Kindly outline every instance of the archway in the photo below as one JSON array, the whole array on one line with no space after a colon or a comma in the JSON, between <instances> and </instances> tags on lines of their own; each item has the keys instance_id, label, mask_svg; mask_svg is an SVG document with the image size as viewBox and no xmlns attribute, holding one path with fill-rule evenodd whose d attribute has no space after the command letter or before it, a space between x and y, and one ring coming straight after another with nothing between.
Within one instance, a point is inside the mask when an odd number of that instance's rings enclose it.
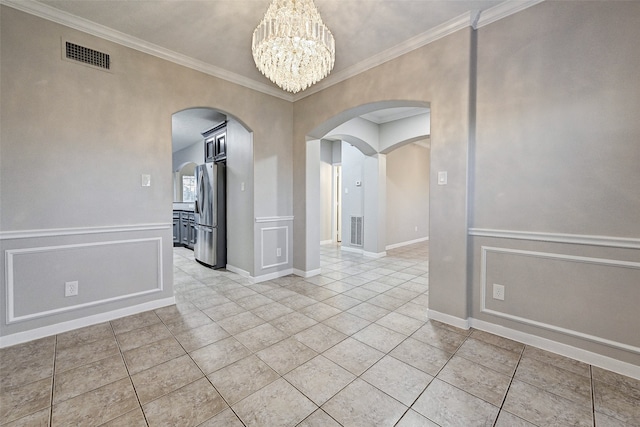
<instances>
[{"instance_id":1,"label":"archway","mask_svg":"<svg viewBox=\"0 0 640 427\"><path fill-rule=\"evenodd\" d=\"M306 171L307 187L307 197L306 245L307 259L311 261L316 268L308 269L313 273L307 275L319 274L319 246L326 236L321 236L320 224L324 224L320 202L322 187L320 180L320 170L322 147L328 141L344 141L362 153L360 178L355 175L347 179L343 166L343 175L347 183L342 189L344 199L349 193L349 183L355 186L356 201L352 206L352 215L342 223L344 231L353 239L347 246L353 248L361 247L360 252L370 256L385 256L386 243L386 155L401 146L428 138L430 133L429 104L425 102L407 101L383 101L355 107L336 115L312 130L307 138L307 167ZM383 111L387 111L388 120L372 117ZM358 223L364 227L357 232L351 233L348 227L358 227ZM343 214L350 214L345 208L347 204L343 203ZM426 188L428 194L428 182Z\"/></svg>"},{"instance_id":2,"label":"archway","mask_svg":"<svg viewBox=\"0 0 640 427\"><path fill-rule=\"evenodd\" d=\"M199 165L205 163L205 150L203 133L220 125L226 124L226 225L227 269L249 275L253 273L254 258L253 225L254 202L253 161L253 132L241 119L225 111L209 107L192 107L177 112L172 115L172 169L174 174L185 164L194 164ZM193 208L193 203L179 203L174 197L174 208L189 210Z\"/></svg>"}]
</instances>

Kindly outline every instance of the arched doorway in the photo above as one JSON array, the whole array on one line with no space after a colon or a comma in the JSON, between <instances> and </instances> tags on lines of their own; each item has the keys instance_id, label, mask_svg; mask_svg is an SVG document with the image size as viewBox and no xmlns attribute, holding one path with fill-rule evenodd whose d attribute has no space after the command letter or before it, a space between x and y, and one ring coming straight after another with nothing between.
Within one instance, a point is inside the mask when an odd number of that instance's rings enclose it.
<instances>
[{"instance_id":1,"label":"arched doorway","mask_svg":"<svg viewBox=\"0 0 640 427\"><path fill-rule=\"evenodd\" d=\"M341 199L343 242L343 248L352 250L374 257L384 256L388 238L386 231L387 215L386 182L387 178L386 159L387 154L402 146L419 142L426 145L430 132L429 104L420 102L386 101L359 106L339 114L313 129L307 142L307 178L308 182L307 203L307 254L318 258L318 268L320 254L318 247L321 241L333 240L333 235L326 235L327 216L336 218L336 206L329 210L320 200L326 201L326 186L330 186L337 191L333 175L326 173L327 153L332 151L331 164L340 164L342 171ZM420 237L428 236L428 159L425 189L427 203L422 205L426 216L420 226L414 225L414 231L421 232ZM340 154L336 155L336 144L341 144L349 154L346 167ZM317 275L321 270L317 268L312 271ZM405 242L417 241L417 236ZM330 150L326 149L328 144L334 147ZM394 241L398 247L403 242ZM412 179L408 174L403 179ZM331 221L332 232L335 223ZM329 183L327 177L332 177ZM319 168L313 167L317 163Z\"/></svg>"},{"instance_id":2,"label":"arched doorway","mask_svg":"<svg viewBox=\"0 0 640 427\"><path fill-rule=\"evenodd\" d=\"M177 181L174 177L187 175L180 173L184 165L200 165L205 163L205 150L203 133L222 124L226 124L227 155L226 160L226 225L227 269L249 275L253 273L253 213L253 133L242 120L227 112L209 107L193 107L176 112L172 116L172 171L174 178L174 209L193 210L193 202L184 202L183 197L177 197L182 187L182 178Z\"/></svg>"}]
</instances>

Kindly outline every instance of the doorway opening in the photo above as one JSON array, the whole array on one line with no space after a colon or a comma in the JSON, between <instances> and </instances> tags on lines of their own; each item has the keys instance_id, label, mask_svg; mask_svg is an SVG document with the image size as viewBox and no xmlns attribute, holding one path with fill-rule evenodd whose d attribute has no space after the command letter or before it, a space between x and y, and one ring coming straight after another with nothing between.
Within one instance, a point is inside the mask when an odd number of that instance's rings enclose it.
<instances>
[{"instance_id":1,"label":"doorway opening","mask_svg":"<svg viewBox=\"0 0 640 427\"><path fill-rule=\"evenodd\" d=\"M226 248L226 263L218 261L215 268L224 268L252 276L254 268L254 257L253 220L254 213L253 152L253 133L241 120L227 112L207 107L195 107L179 111L172 115L172 157L174 228L174 244L185 246L189 249L197 247L199 228L203 233L210 229L212 234L218 222L226 223L225 230L216 230L216 235L221 236L226 231L224 246L218 246L220 238L216 240L216 251L220 253ZM208 211L215 212L216 224L212 223L206 231L203 223L198 228L196 206L193 196L198 182L194 173L197 167L205 164L216 165L216 182L223 183L223 191L215 191L215 201ZM207 158L207 145L205 141L213 136L218 141L219 137L223 136L226 157ZM222 222L218 208L223 206L226 214ZM186 239L180 234L185 230L191 233ZM225 193L224 200L220 200L219 195ZM220 169L225 171L221 176Z\"/></svg>"},{"instance_id":2,"label":"doorway opening","mask_svg":"<svg viewBox=\"0 0 640 427\"><path fill-rule=\"evenodd\" d=\"M308 153L319 153L320 176L307 178L320 180L319 211L319 244L332 243L344 251L356 252L372 257L383 257L388 249L393 249L423 241L428 240L429 224L430 113L428 104L399 107L395 104L389 108L380 108L344 121L326 132L320 139L307 143L320 145L319 149L313 147ZM330 203L326 198L331 193Z\"/></svg>"}]
</instances>

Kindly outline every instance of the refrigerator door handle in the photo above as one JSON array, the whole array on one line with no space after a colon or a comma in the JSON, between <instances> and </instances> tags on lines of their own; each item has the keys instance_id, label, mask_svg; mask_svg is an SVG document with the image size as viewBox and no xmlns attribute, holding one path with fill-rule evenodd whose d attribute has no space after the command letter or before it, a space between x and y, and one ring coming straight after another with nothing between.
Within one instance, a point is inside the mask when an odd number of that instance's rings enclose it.
<instances>
[{"instance_id":1,"label":"refrigerator door handle","mask_svg":"<svg viewBox=\"0 0 640 427\"><path fill-rule=\"evenodd\" d=\"M203 175L202 170L198 171L197 181L198 181L197 185L195 202L194 207L194 213L200 214L199 201L202 199L204 190L203 181Z\"/></svg>"}]
</instances>

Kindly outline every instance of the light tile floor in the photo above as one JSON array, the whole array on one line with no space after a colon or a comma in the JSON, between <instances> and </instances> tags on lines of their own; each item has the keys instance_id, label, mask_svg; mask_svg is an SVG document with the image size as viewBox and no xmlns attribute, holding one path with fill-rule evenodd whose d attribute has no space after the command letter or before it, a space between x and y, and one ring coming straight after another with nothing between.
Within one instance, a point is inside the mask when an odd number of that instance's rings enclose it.
<instances>
[{"instance_id":1,"label":"light tile floor","mask_svg":"<svg viewBox=\"0 0 640 427\"><path fill-rule=\"evenodd\" d=\"M420 244L389 251L388 257L374 260L342 251L334 246L321 247L322 275L305 280L292 276L253 285L235 274L205 268L193 261L193 252L177 247L174 252L176 305L88 327L0 350L0 424L12 426L261 426L519 426L640 426L640 381L623 376L477 330L463 331L425 318L428 301L428 245Z\"/></svg>"}]
</instances>

